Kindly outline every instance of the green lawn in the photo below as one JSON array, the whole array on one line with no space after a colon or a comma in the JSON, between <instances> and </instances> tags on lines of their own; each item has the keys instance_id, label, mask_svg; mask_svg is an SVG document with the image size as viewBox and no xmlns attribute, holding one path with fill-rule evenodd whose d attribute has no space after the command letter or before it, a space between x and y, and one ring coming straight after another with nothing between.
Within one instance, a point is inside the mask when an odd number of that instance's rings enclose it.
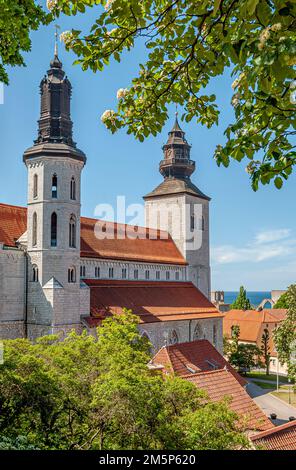
<instances>
[{"instance_id":1,"label":"green lawn","mask_svg":"<svg viewBox=\"0 0 296 470\"><path fill-rule=\"evenodd\" d=\"M250 372L252 373L247 373L246 377L257 379L255 378L262 379L271 381L275 381L277 380L277 376L275 374L271 374L267 376L265 373L261 372ZM287 384L288 382L288 381L287 377L279 376L279 379L280 383L283 383Z\"/></svg>"},{"instance_id":2,"label":"green lawn","mask_svg":"<svg viewBox=\"0 0 296 470\"><path fill-rule=\"evenodd\" d=\"M289 394L284 392L277 392L275 391L271 394L279 398L287 403L289 403ZM291 392L293 393L290 394L291 398L291 405L296 406L296 393Z\"/></svg>"},{"instance_id":3,"label":"green lawn","mask_svg":"<svg viewBox=\"0 0 296 470\"><path fill-rule=\"evenodd\" d=\"M272 383L268 384L268 383L259 382L254 380L253 382L252 380L252 383L256 383L255 384L263 389L267 389L272 390L276 389L276 385Z\"/></svg>"}]
</instances>

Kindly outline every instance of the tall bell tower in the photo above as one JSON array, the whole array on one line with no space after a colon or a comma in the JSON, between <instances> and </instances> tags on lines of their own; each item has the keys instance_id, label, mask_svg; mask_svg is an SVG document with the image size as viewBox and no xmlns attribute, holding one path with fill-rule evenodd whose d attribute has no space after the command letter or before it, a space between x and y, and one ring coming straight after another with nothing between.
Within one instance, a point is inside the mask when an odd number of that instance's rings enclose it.
<instances>
[{"instance_id":1,"label":"tall bell tower","mask_svg":"<svg viewBox=\"0 0 296 470\"><path fill-rule=\"evenodd\" d=\"M23 159L28 171L28 191L27 238L28 268L27 330L29 338L57 332L67 333L70 329L80 330L80 316L89 312L89 300L80 285L80 203L81 173L86 161L86 155L77 148L73 140L70 107L72 88L59 59L56 42L55 54L48 71L40 83L41 99L41 112L39 123L38 137L33 146L25 151Z\"/></svg>"},{"instance_id":2,"label":"tall bell tower","mask_svg":"<svg viewBox=\"0 0 296 470\"><path fill-rule=\"evenodd\" d=\"M180 127L176 113L175 123L169 134L167 142L163 147L164 156L159 165L159 170L164 179L162 183L144 197L146 225L151 228L156 228L167 231L172 237L180 251L188 263L188 280L192 281L209 299L210 295L210 271L209 248L209 204L210 198L201 192L192 182L190 177L195 170L196 164L190 157L191 147L186 140L185 133Z\"/></svg>"}]
</instances>

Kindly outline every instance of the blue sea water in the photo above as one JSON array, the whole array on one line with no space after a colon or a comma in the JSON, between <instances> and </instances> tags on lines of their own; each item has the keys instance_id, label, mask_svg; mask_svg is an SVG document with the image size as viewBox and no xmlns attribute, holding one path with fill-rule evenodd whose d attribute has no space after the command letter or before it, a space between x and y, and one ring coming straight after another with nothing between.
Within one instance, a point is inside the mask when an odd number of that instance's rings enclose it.
<instances>
[{"instance_id":1,"label":"blue sea water","mask_svg":"<svg viewBox=\"0 0 296 470\"><path fill-rule=\"evenodd\" d=\"M254 307L258 307L262 300L269 298L271 298L271 292L269 291L249 291L251 292L247 292L247 296ZM237 297L239 292L231 292L229 291L224 293L224 300L226 304L232 304L235 300ZM271 308L270 304L266 304L264 308Z\"/></svg>"}]
</instances>

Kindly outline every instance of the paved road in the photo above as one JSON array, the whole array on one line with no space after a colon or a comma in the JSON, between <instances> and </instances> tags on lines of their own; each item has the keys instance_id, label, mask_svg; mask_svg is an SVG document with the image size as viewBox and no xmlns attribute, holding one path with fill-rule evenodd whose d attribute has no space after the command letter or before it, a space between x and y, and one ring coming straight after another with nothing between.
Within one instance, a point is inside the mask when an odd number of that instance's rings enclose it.
<instances>
[{"instance_id":1,"label":"paved road","mask_svg":"<svg viewBox=\"0 0 296 470\"><path fill-rule=\"evenodd\" d=\"M264 413L269 417L271 413L277 413L277 420L273 421L276 425L282 424L288 421L290 416L296 416L296 408L286 403L274 396L267 392L269 390L265 390L250 381L247 387L247 391Z\"/></svg>"}]
</instances>

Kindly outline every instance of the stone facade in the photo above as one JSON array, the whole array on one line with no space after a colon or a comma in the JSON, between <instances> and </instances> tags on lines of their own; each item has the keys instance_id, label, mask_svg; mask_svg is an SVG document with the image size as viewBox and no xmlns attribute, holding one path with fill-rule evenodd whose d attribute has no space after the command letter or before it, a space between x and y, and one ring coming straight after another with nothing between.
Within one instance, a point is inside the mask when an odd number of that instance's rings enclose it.
<instances>
[{"instance_id":1,"label":"stone facade","mask_svg":"<svg viewBox=\"0 0 296 470\"><path fill-rule=\"evenodd\" d=\"M44 335L57 333L63 336L73 329L80 333L86 325L84 319L90 315L90 289L82 279L118 279L156 281L192 281L208 298L210 291L209 234L209 199L190 182L190 176L195 168L195 162L190 160L190 146L186 141L184 133L176 122L168 143L165 147L165 158L160 165L167 189L146 199L146 227L161 229L169 233L188 265L168 262L149 262L81 257L80 244L81 174L87 158L76 146L72 138L72 122L70 116L71 85L66 77L59 59L55 57L46 76L41 83L41 113L38 136L33 146L25 152L24 159L28 172L28 194L27 231L21 235L14 248L8 248L0 238L0 338L14 338L26 336L32 339ZM163 321L139 325L141 332L149 337L155 351L167 343L190 341L194 339L208 339L222 352L222 322L220 318L206 319L196 320ZM174 194L167 187L173 182ZM175 191L176 185L183 186Z\"/></svg>"},{"instance_id":2,"label":"stone facade","mask_svg":"<svg viewBox=\"0 0 296 470\"><path fill-rule=\"evenodd\" d=\"M209 299L210 297L210 271L209 248L209 201L193 195L183 194L177 194L150 198L145 201L145 220L147 227L161 230L168 231L182 254L188 263L188 280L192 281Z\"/></svg>"},{"instance_id":3,"label":"stone facade","mask_svg":"<svg viewBox=\"0 0 296 470\"><path fill-rule=\"evenodd\" d=\"M141 325L138 327L143 335L144 333L153 345L153 353L157 352L162 346L172 344L172 340L175 336L178 340L177 342L187 342L199 339L206 339L213 344L220 353L223 354L223 330L222 319L218 318L214 319L188 320L152 323Z\"/></svg>"}]
</instances>

